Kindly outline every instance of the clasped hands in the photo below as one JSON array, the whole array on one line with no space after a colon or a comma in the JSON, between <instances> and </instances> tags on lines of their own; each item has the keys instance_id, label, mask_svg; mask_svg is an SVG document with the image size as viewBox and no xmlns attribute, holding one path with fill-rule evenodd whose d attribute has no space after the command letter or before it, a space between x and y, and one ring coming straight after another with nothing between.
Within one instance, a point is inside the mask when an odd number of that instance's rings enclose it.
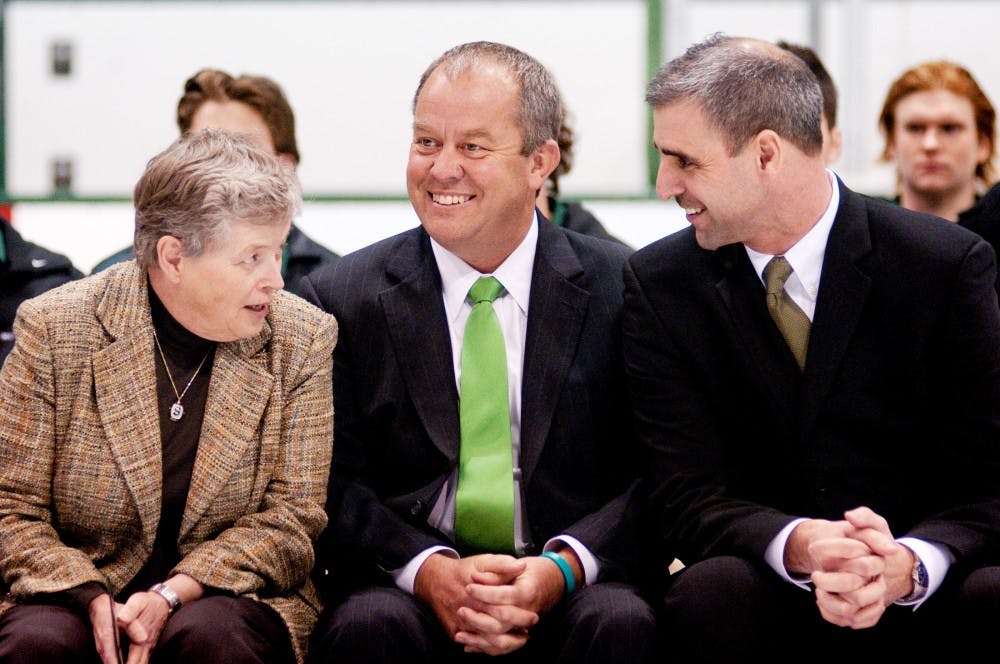
<instances>
[{"instance_id":1,"label":"clasped hands","mask_svg":"<svg viewBox=\"0 0 1000 664\"><path fill-rule=\"evenodd\" d=\"M790 535L785 548L785 566L790 573L808 575L814 585L817 606L823 618L834 625L862 629L876 625L889 605L913 591L911 574L915 554L906 547L896 542L885 519L867 507L860 507L846 512L842 521L810 519L799 524Z\"/></svg>"},{"instance_id":2,"label":"clasped hands","mask_svg":"<svg viewBox=\"0 0 1000 664\"><path fill-rule=\"evenodd\" d=\"M113 601L109 594L104 593L92 599L88 607L97 651L103 664L119 664L119 648L116 637L117 630L124 631L130 642L129 654L127 664L146 664L161 632L169 616L169 608L163 598L156 594L148 591L135 593L123 604ZM112 603L115 609L112 614Z\"/></svg>"},{"instance_id":3,"label":"clasped hands","mask_svg":"<svg viewBox=\"0 0 1000 664\"><path fill-rule=\"evenodd\" d=\"M559 601L565 590L565 582L558 567L553 562L541 557L515 558L509 555L483 554L458 559L434 553L423 564L417 574L414 586L415 595L432 607L438 619L451 638L464 646L465 652L479 652L491 655L507 654L524 646L531 630L543 615Z\"/></svg>"}]
</instances>

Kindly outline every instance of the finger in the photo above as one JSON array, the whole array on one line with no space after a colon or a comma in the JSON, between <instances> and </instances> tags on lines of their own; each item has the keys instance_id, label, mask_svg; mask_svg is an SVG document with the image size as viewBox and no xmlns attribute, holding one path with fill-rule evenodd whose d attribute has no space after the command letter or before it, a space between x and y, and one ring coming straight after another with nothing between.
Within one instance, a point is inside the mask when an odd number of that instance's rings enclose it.
<instances>
[{"instance_id":1,"label":"finger","mask_svg":"<svg viewBox=\"0 0 1000 664\"><path fill-rule=\"evenodd\" d=\"M129 656L126 664L148 664L150 657L152 646L148 645L138 646L134 644L129 648Z\"/></svg>"},{"instance_id":2,"label":"finger","mask_svg":"<svg viewBox=\"0 0 1000 664\"><path fill-rule=\"evenodd\" d=\"M854 615L856 612L856 608L845 601L837 594L827 592L821 589L816 589L815 595L817 606L824 620L838 626L846 627L850 625Z\"/></svg>"},{"instance_id":3,"label":"finger","mask_svg":"<svg viewBox=\"0 0 1000 664\"><path fill-rule=\"evenodd\" d=\"M472 633L460 632L456 635L455 641L465 646L465 652L475 652L484 653L492 656L508 654L524 646L528 637L527 633L517 632L486 636Z\"/></svg>"},{"instance_id":4,"label":"finger","mask_svg":"<svg viewBox=\"0 0 1000 664\"><path fill-rule=\"evenodd\" d=\"M509 585L486 585L473 583L466 586L465 590L469 597L482 603L488 605L518 605L520 598L520 592L515 586Z\"/></svg>"},{"instance_id":5,"label":"finger","mask_svg":"<svg viewBox=\"0 0 1000 664\"><path fill-rule=\"evenodd\" d=\"M859 540L846 537L817 540L809 545L808 550L814 569L826 571L834 571L839 570L845 560L858 557L870 555L871 551L867 544Z\"/></svg>"},{"instance_id":6,"label":"finger","mask_svg":"<svg viewBox=\"0 0 1000 664\"><path fill-rule=\"evenodd\" d=\"M461 607L456 613L459 620L459 626L461 631L480 634L500 634L509 630L498 619L487 613L473 610L467 607Z\"/></svg>"},{"instance_id":7,"label":"finger","mask_svg":"<svg viewBox=\"0 0 1000 664\"><path fill-rule=\"evenodd\" d=\"M863 528L855 531L851 534L851 538L864 543L880 556L886 556L894 554L898 546L891 534L872 528Z\"/></svg>"},{"instance_id":8,"label":"finger","mask_svg":"<svg viewBox=\"0 0 1000 664\"><path fill-rule=\"evenodd\" d=\"M486 585L503 585L511 583L516 577L512 578L508 575L503 575L493 572L474 571L471 575L471 580L476 583Z\"/></svg>"},{"instance_id":9,"label":"finger","mask_svg":"<svg viewBox=\"0 0 1000 664\"><path fill-rule=\"evenodd\" d=\"M115 643L114 632L115 627L112 623L112 617L109 604L100 603L97 609L91 609L91 618L93 634L95 641L95 647L103 664L117 664L117 648Z\"/></svg>"},{"instance_id":10,"label":"finger","mask_svg":"<svg viewBox=\"0 0 1000 664\"><path fill-rule=\"evenodd\" d=\"M535 626L539 620L539 615L532 611L514 606L501 605L503 606L488 606L482 611L472 611L464 607L460 611L469 610L468 624L475 627L471 631L496 634L516 630L525 630Z\"/></svg>"},{"instance_id":11,"label":"finger","mask_svg":"<svg viewBox=\"0 0 1000 664\"><path fill-rule=\"evenodd\" d=\"M877 555L868 555L844 560L837 571L854 574L865 579L871 579L884 573L886 568L886 561L884 557Z\"/></svg>"},{"instance_id":12,"label":"finger","mask_svg":"<svg viewBox=\"0 0 1000 664\"><path fill-rule=\"evenodd\" d=\"M857 590L846 592L841 594L841 598L858 609L880 602L884 602L886 591L885 577L879 576L870 581L870 582Z\"/></svg>"},{"instance_id":13,"label":"finger","mask_svg":"<svg viewBox=\"0 0 1000 664\"><path fill-rule=\"evenodd\" d=\"M133 620L124 624L119 620L120 627L124 629L130 641L134 644L142 645L147 644L150 640L150 631L138 620Z\"/></svg>"},{"instance_id":14,"label":"finger","mask_svg":"<svg viewBox=\"0 0 1000 664\"><path fill-rule=\"evenodd\" d=\"M817 590L822 590L826 592L840 594L859 590L865 586L868 582L867 577L861 577L853 573L835 572L814 572L811 576L811 580Z\"/></svg>"},{"instance_id":15,"label":"finger","mask_svg":"<svg viewBox=\"0 0 1000 664\"><path fill-rule=\"evenodd\" d=\"M892 537L887 520L869 508L862 506L845 512L845 518L855 529L874 529Z\"/></svg>"},{"instance_id":16,"label":"finger","mask_svg":"<svg viewBox=\"0 0 1000 664\"><path fill-rule=\"evenodd\" d=\"M505 580L504 583L509 582L524 572L527 566L524 560L515 558L507 555L493 554L486 554L475 557L473 565L474 569L473 573L478 572L483 572L492 573Z\"/></svg>"},{"instance_id":17,"label":"finger","mask_svg":"<svg viewBox=\"0 0 1000 664\"><path fill-rule=\"evenodd\" d=\"M856 612L852 618L850 626L853 629L866 629L875 626L884 614L886 606L883 602L876 602L865 607Z\"/></svg>"}]
</instances>

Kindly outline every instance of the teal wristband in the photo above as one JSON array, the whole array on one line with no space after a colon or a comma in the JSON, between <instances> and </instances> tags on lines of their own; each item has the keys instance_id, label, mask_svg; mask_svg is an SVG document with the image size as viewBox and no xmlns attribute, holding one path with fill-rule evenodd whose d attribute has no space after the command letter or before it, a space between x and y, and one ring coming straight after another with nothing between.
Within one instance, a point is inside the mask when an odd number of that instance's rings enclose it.
<instances>
[{"instance_id":1,"label":"teal wristband","mask_svg":"<svg viewBox=\"0 0 1000 664\"><path fill-rule=\"evenodd\" d=\"M541 556L553 561L559 568L564 578L566 590L566 595L571 594L575 591L576 583L573 572L569 564L563 557L556 553L551 551L546 551L541 554Z\"/></svg>"}]
</instances>

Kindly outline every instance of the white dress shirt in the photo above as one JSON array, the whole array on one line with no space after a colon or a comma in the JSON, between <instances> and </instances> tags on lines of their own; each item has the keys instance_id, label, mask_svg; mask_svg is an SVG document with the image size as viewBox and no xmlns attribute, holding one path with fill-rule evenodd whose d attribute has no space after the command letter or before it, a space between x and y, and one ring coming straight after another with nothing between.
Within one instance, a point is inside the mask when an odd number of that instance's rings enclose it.
<instances>
[{"instance_id":1,"label":"white dress shirt","mask_svg":"<svg viewBox=\"0 0 1000 664\"><path fill-rule=\"evenodd\" d=\"M467 297L468 291L479 277L492 276L498 279L506 290L492 303L504 337L507 360L515 493L515 550L522 555L528 546L526 520L521 499L521 470L519 465L521 417L521 391L525 343L532 277L540 220L536 217L525 237L519 245L491 275L483 275L431 238L431 244L442 281L442 296L451 339L456 386L460 388L462 348L465 324L473 308ZM449 537L454 537L455 502L458 474L457 468L439 493L428 520L429 524ZM421 552L402 568L392 573L398 587L412 594L416 575L424 560L434 553L440 552L458 558L458 552L448 547L435 546ZM560 544L571 547L580 559L584 569L585 584L596 580L600 564L584 545L571 536L561 535L545 543L543 550L554 550Z\"/></svg>"}]
</instances>

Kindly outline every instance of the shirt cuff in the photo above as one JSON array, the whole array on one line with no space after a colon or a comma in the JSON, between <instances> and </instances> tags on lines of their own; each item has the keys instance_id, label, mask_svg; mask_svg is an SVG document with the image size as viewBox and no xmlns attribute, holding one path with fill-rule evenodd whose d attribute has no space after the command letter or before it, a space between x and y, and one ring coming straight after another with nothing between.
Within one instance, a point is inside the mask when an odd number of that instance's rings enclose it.
<instances>
[{"instance_id":1,"label":"shirt cuff","mask_svg":"<svg viewBox=\"0 0 1000 664\"><path fill-rule=\"evenodd\" d=\"M460 556L456 550L443 546L433 546L424 550L412 559L403 567L391 572L397 587L411 595L414 593L415 578L421 566L428 557L435 553L442 553L452 558L458 559Z\"/></svg>"},{"instance_id":2,"label":"shirt cuff","mask_svg":"<svg viewBox=\"0 0 1000 664\"><path fill-rule=\"evenodd\" d=\"M898 601L894 603L904 606L912 606L914 610L920 607L941 585L951 564L955 561L954 554L944 545L911 537L902 537L895 540L900 544L904 545L914 553L924 565L928 575L928 585L927 592L919 599L909 602Z\"/></svg>"},{"instance_id":3,"label":"shirt cuff","mask_svg":"<svg viewBox=\"0 0 1000 664\"><path fill-rule=\"evenodd\" d=\"M584 574L583 585L588 585L596 582L600 571L600 564L596 557L576 538L566 535L560 535L547 541L543 547L543 551L554 551L559 543L572 549L579 559L583 568Z\"/></svg>"},{"instance_id":4,"label":"shirt cuff","mask_svg":"<svg viewBox=\"0 0 1000 664\"><path fill-rule=\"evenodd\" d=\"M784 565L784 552L787 541L795 527L805 520L805 518L797 518L788 523L772 540L768 545L765 551L765 561L772 568L785 580L796 585L805 590L812 591L811 584L809 577L794 577L789 574Z\"/></svg>"}]
</instances>

